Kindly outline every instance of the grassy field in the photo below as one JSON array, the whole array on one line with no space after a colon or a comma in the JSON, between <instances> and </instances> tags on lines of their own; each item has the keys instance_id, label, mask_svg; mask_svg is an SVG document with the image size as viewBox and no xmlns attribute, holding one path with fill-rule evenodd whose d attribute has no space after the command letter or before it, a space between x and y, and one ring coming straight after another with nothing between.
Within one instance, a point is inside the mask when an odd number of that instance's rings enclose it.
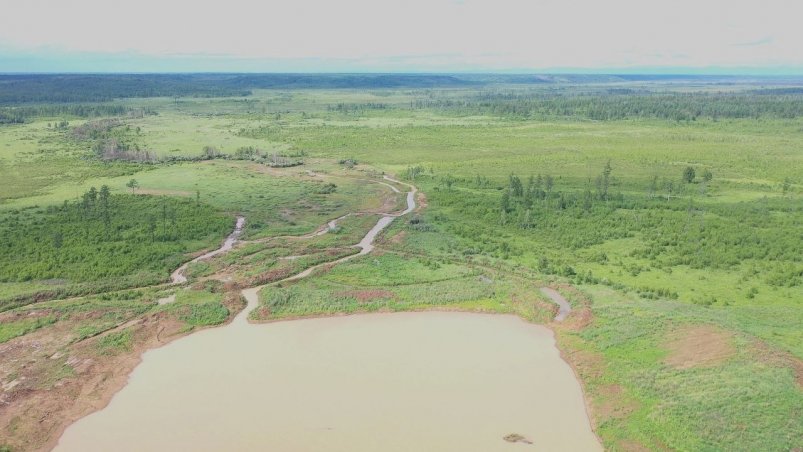
<instances>
[{"instance_id":1,"label":"grassy field","mask_svg":"<svg viewBox=\"0 0 803 452\"><path fill-rule=\"evenodd\" d=\"M598 431L607 445L624 447L634 440L652 449L665 448L676 450L794 450L800 447L802 401L799 374L795 374L795 358L772 347L758 337L760 328L799 336L799 322L771 319L769 313L747 315L741 310L707 308L671 301L655 302L621 294L601 286L581 286L594 300L594 322L579 333L558 329L560 340L575 354L580 374L593 400L592 407L604 421L598 423ZM792 348L800 354L799 341Z\"/></svg>"},{"instance_id":2,"label":"grassy field","mask_svg":"<svg viewBox=\"0 0 803 452\"><path fill-rule=\"evenodd\" d=\"M344 313L438 309L514 313L537 323L549 323L555 308L537 289L545 284L561 289L576 309L564 325L551 323L563 354L581 378L598 433L609 450L798 450L803 448L803 242L803 119L800 93L745 85L619 83L615 84L374 89L254 89L249 96L129 98L86 105L123 107L115 118L33 114L20 124L0 124L0 247L0 301L29 297L33 304L3 303L0 344L11 349L39 337L49 337L48 353L69 350L111 363L135 355L159 336L157 324L176 335L226 321L241 305L235 289L276 281L312 266L358 252L354 246L382 213L400 209L404 199L376 181L386 171L419 187L422 210L394 222L380 237L377 250L296 283L265 287L251 319L261 321ZM190 289L157 287L122 290L167 281L170 271L204 250L215 248L231 230L235 214L247 217L241 243L229 252L189 266ZM7 393L74 381L84 368L64 357L35 365L26 385L15 384ZM105 221L102 207L82 208L85 192L106 185L117 204L117 221ZM167 234L161 205L171 204L181 228ZM299 240L334 219L353 213L324 235ZM5 366L2 384L9 385L26 371ZM81 298L36 302L40 293ZM75 209L72 222L65 220L65 201ZM148 228L150 216L158 218L156 232ZM278 159L296 166L270 166ZM172 304L155 301L175 294Z\"/></svg>"},{"instance_id":3,"label":"grassy field","mask_svg":"<svg viewBox=\"0 0 803 452\"><path fill-rule=\"evenodd\" d=\"M433 260L409 258L393 253L380 253L347 262L317 277L284 287L266 287L260 293L260 307L251 313L251 318L259 321L338 314L338 313L385 312L438 309L517 314L529 320L544 323L549 321L554 315L553 305L545 300L530 282L489 269Z\"/></svg>"}]
</instances>

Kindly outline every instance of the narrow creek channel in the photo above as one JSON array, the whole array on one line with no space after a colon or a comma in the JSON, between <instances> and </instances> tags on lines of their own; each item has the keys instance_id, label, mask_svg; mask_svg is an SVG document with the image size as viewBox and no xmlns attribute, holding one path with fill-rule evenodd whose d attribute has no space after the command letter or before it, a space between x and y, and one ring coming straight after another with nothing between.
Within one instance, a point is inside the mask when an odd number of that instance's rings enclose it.
<instances>
[{"instance_id":1,"label":"narrow creek channel","mask_svg":"<svg viewBox=\"0 0 803 452\"><path fill-rule=\"evenodd\" d=\"M188 266L192 263L207 259L230 250L236 242L242 231L245 224L245 217L239 216L236 219L235 229L225 240L221 247L197 257L190 261L182 265L171 274L171 280L173 284L178 284L187 282L187 278L184 274Z\"/></svg>"}]
</instances>

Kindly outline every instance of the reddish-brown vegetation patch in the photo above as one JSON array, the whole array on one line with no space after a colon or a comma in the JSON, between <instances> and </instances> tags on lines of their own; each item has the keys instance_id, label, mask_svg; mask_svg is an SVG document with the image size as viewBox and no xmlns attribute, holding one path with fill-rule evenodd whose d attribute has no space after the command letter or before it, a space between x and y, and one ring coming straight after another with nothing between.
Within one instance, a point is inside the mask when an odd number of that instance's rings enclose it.
<instances>
[{"instance_id":1,"label":"reddish-brown vegetation patch","mask_svg":"<svg viewBox=\"0 0 803 452\"><path fill-rule=\"evenodd\" d=\"M634 411L638 406L636 401L628 398L625 394L623 389L620 385L614 384L599 386L596 391L597 396L594 401L593 410L595 417L599 420L624 418Z\"/></svg>"},{"instance_id":2,"label":"reddish-brown vegetation patch","mask_svg":"<svg viewBox=\"0 0 803 452\"><path fill-rule=\"evenodd\" d=\"M752 356L756 356L759 361L774 367L782 367L789 368L793 371L798 386L803 390L803 361L787 352L771 347L762 341L757 340L752 345L753 351Z\"/></svg>"},{"instance_id":3,"label":"reddish-brown vegetation patch","mask_svg":"<svg viewBox=\"0 0 803 452\"><path fill-rule=\"evenodd\" d=\"M684 327L671 333L665 347L670 351L665 361L669 365L678 369L685 369L702 366L712 366L725 361L734 355L736 351L731 334L709 325L697 325Z\"/></svg>"},{"instance_id":4,"label":"reddish-brown vegetation patch","mask_svg":"<svg viewBox=\"0 0 803 452\"><path fill-rule=\"evenodd\" d=\"M428 205L427 199L426 195L422 192L418 191L420 192L417 192L417 204L418 206L416 210L421 210L425 209Z\"/></svg>"},{"instance_id":5,"label":"reddish-brown vegetation patch","mask_svg":"<svg viewBox=\"0 0 803 452\"><path fill-rule=\"evenodd\" d=\"M558 284L549 286L559 292L569 301L572 306L572 310L567 318L563 321L559 327L568 329L574 331L581 331L593 322L593 316L591 308L591 300L589 296L580 290L568 284Z\"/></svg>"},{"instance_id":6,"label":"reddish-brown vegetation patch","mask_svg":"<svg viewBox=\"0 0 803 452\"><path fill-rule=\"evenodd\" d=\"M607 403L613 406L624 406L618 400L622 393L605 393L597 389L601 386L593 386L604 377L605 365L604 359L601 354L577 347L581 345L575 339L571 339L561 332L556 330L558 338L557 342L562 357L571 367L582 387L587 411L592 428L596 432L597 426L609 419L608 415L611 410L597 406Z\"/></svg>"},{"instance_id":7,"label":"reddish-brown vegetation patch","mask_svg":"<svg viewBox=\"0 0 803 452\"><path fill-rule=\"evenodd\" d=\"M390 243L399 245L403 243L406 238L407 234L407 231L400 231L400 232L394 235L389 241Z\"/></svg>"},{"instance_id":8,"label":"reddish-brown vegetation patch","mask_svg":"<svg viewBox=\"0 0 803 452\"><path fill-rule=\"evenodd\" d=\"M616 450L619 450L625 452L649 452L651 449L636 441L627 439L629 440L620 440L617 444Z\"/></svg>"},{"instance_id":9,"label":"reddish-brown vegetation patch","mask_svg":"<svg viewBox=\"0 0 803 452\"><path fill-rule=\"evenodd\" d=\"M121 354L99 355L97 351L97 342L103 335L65 346L64 341L48 341L47 347L42 341L44 335L57 335L62 338L70 337L51 330L21 338L17 344L33 346L33 351L21 350L28 361L25 365L16 368L18 384L2 393L6 408L0 412L0 425L2 434L12 446L25 450L53 447L60 434L69 423L106 405L112 394L124 385L128 374L139 361L142 351L158 344L159 331L165 328L163 316L153 316L131 327L134 334L132 350ZM8 356L4 363L13 366L19 356L11 350L6 350L17 356Z\"/></svg>"},{"instance_id":10,"label":"reddish-brown vegetation patch","mask_svg":"<svg viewBox=\"0 0 803 452\"><path fill-rule=\"evenodd\" d=\"M590 325L593 320L592 312L590 307L585 306L580 308L574 308L566 319L562 322L562 326L573 331L580 331Z\"/></svg>"},{"instance_id":11,"label":"reddish-brown vegetation patch","mask_svg":"<svg viewBox=\"0 0 803 452\"><path fill-rule=\"evenodd\" d=\"M9 311L0 314L0 323L4 323L30 319L31 320L40 318L47 317L54 312L50 309L40 309L42 310L22 311Z\"/></svg>"},{"instance_id":12,"label":"reddish-brown vegetation patch","mask_svg":"<svg viewBox=\"0 0 803 452\"><path fill-rule=\"evenodd\" d=\"M542 322L548 322L557 314L558 308L555 304L544 301L538 297L534 291L526 291L522 292L515 292L510 295L510 303L516 313L521 316L531 321Z\"/></svg>"},{"instance_id":13,"label":"reddish-brown vegetation patch","mask_svg":"<svg viewBox=\"0 0 803 452\"><path fill-rule=\"evenodd\" d=\"M383 214L388 212L392 212L398 205L399 201L398 194L392 192L386 194L382 197L382 201L379 207L370 209L366 209L364 213L372 213Z\"/></svg>"},{"instance_id":14,"label":"reddish-brown vegetation patch","mask_svg":"<svg viewBox=\"0 0 803 452\"><path fill-rule=\"evenodd\" d=\"M285 268L276 269L260 274L248 279L243 285L243 287L254 287L288 278L295 273L294 269L290 267L283 267Z\"/></svg>"}]
</instances>

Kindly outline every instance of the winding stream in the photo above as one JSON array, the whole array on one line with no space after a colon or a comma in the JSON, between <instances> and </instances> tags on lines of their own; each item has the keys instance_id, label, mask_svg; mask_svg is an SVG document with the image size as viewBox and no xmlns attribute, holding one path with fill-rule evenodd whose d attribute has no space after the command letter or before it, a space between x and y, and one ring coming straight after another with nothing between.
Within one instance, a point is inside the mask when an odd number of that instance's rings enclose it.
<instances>
[{"instance_id":1,"label":"winding stream","mask_svg":"<svg viewBox=\"0 0 803 452\"><path fill-rule=\"evenodd\" d=\"M278 282L299 280L310 275L316 270L323 267L335 265L369 253L375 248L373 244L378 234L384 229L391 224L394 219L412 212L416 208L415 197L417 190L415 186L398 181L387 176L384 176L385 179L398 184L410 187L406 197L407 205L406 209L398 213L394 213L384 214L355 247L360 248L359 253L343 257L334 261L322 263L308 268L301 272ZM277 282L275 282L252 288L242 290L243 297L247 300L247 305L245 309L238 314L234 321L238 321L242 323L247 323L247 316L259 305L258 292L263 288ZM385 184L399 194L400 192L397 188L389 184ZM329 223L330 228L336 227L336 219Z\"/></svg>"},{"instance_id":2,"label":"winding stream","mask_svg":"<svg viewBox=\"0 0 803 452\"><path fill-rule=\"evenodd\" d=\"M571 311L571 306L569 302L556 290L548 287L543 287L539 290L545 295L550 298L553 302L557 304L559 308L558 312L554 320L559 322L564 320L568 316Z\"/></svg>"},{"instance_id":3,"label":"winding stream","mask_svg":"<svg viewBox=\"0 0 803 452\"><path fill-rule=\"evenodd\" d=\"M187 282L187 278L184 274L188 266L192 263L207 259L230 250L236 242L241 233L245 223L245 217L239 216L236 219L235 229L225 240L221 247L197 257L177 268L171 275L172 284L179 284Z\"/></svg>"}]
</instances>

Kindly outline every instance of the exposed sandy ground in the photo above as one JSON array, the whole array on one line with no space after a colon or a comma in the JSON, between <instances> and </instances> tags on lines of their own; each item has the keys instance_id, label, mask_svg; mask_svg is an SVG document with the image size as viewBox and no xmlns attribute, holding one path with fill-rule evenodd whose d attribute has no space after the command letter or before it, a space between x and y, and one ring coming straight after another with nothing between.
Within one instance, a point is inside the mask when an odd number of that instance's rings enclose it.
<instances>
[{"instance_id":1,"label":"exposed sandy ground","mask_svg":"<svg viewBox=\"0 0 803 452\"><path fill-rule=\"evenodd\" d=\"M0 397L0 444L8 444L15 450L49 450L54 446L64 429L74 421L106 406L114 394L127 384L129 373L140 363L142 352L159 347L187 334L183 323L162 312L137 318L100 335L70 344L74 322L67 321L61 322L0 345L0 377L4 377ZM107 355L98 353L97 341L108 333L128 329L133 333L132 349L117 354ZM244 307L236 292L225 298L232 318ZM66 363L73 369L73 375L59 376L58 370Z\"/></svg>"}]
</instances>

